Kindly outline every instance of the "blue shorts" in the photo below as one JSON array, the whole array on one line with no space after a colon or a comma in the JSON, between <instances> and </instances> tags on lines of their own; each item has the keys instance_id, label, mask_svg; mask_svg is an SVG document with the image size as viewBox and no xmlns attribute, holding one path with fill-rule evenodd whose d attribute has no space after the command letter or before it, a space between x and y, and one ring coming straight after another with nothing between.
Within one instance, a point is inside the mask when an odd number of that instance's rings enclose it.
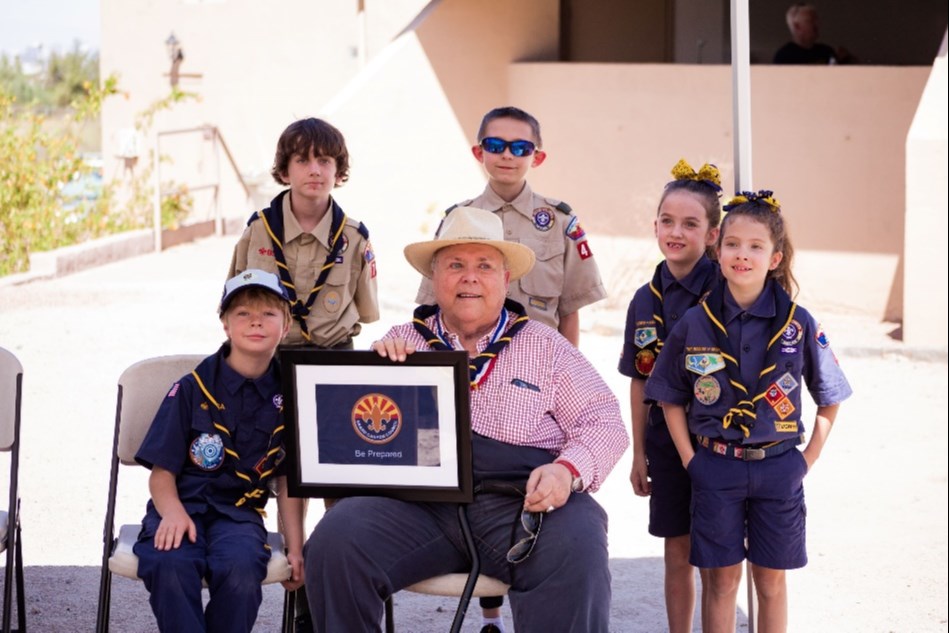
<instances>
[{"instance_id":1,"label":"blue shorts","mask_svg":"<svg viewBox=\"0 0 949 633\"><path fill-rule=\"evenodd\" d=\"M758 461L744 461L720 455L700 446L688 468L693 487L690 564L703 568L717 568L737 564L746 558L755 565L775 569L793 569L803 567L807 562L805 535L806 511L802 482L808 468L802 454L796 449ZM744 541L747 528L747 551Z\"/></svg>"},{"instance_id":2,"label":"blue shorts","mask_svg":"<svg viewBox=\"0 0 949 633\"><path fill-rule=\"evenodd\" d=\"M688 535L691 529L690 506L692 493L690 477L682 465L681 459L665 423L655 423L651 421L646 428L645 449L648 465L648 473L651 483L649 533L656 537L668 538Z\"/></svg>"}]
</instances>

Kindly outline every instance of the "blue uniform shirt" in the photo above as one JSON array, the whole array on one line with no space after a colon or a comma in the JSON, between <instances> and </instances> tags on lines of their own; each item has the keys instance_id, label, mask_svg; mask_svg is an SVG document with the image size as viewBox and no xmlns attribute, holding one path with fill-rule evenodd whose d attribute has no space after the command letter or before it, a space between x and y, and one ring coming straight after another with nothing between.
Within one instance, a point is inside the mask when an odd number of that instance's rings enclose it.
<instances>
[{"instance_id":1,"label":"blue uniform shirt","mask_svg":"<svg viewBox=\"0 0 949 633\"><path fill-rule=\"evenodd\" d=\"M657 356L664 343L662 332L671 332L685 315L719 279L718 265L703 255L690 272L682 280L677 280L669 270L665 260L659 264L652 282L644 285L636 292L628 308L623 345L618 367L620 373L631 378L645 381L651 373ZM650 407L650 419L655 423L661 423L663 419L661 407ZM661 296L660 300L649 286L654 286Z\"/></svg>"},{"instance_id":2,"label":"blue uniform shirt","mask_svg":"<svg viewBox=\"0 0 949 633\"><path fill-rule=\"evenodd\" d=\"M839 403L851 395L852 390L837 361L821 328L806 310L798 306L790 322L777 339L774 367L759 381L767 356L767 346L774 333L769 331L777 312L778 294L785 292L770 279L756 302L746 311L738 307L725 285L722 319L731 349L737 359L742 383L747 387L754 402L755 418L745 417L751 435L745 437L739 425L734 423L725 428L723 421L731 408L738 404L740 392L731 384L712 321L702 305L689 310L682 322L668 337L645 389L647 399L687 406L689 430L693 434L747 444L755 444L793 438L806 430L801 417L801 395L805 384L817 406L827 406Z\"/></svg>"},{"instance_id":3,"label":"blue uniform shirt","mask_svg":"<svg viewBox=\"0 0 949 633\"><path fill-rule=\"evenodd\" d=\"M275 360L263 375L255 380L247 379L228 366L224 359L229 351L225 345L215 354L203 360L196 370L205 386L216 401L225 407L221 412L210 404L193 375L189 374L173 385L163 402L136 456L136 461L146 467L158 466L176 474L179 497L189 515L202 513L209 507L237 521L263 522L255 506L262 507L266 502L266 481L275 474L274 466L282 457L282 397L279 371ZM264 488L252 502L235 505L249 490ZM212 416L229 430L231 439L213 425ZM231 443L240 460L224 453L226 443ZM256 485L250 487L236 474L236 470L246 474ZM153 501L149 501L147 512L155 512Z\"/></svg>"}]
</instances>

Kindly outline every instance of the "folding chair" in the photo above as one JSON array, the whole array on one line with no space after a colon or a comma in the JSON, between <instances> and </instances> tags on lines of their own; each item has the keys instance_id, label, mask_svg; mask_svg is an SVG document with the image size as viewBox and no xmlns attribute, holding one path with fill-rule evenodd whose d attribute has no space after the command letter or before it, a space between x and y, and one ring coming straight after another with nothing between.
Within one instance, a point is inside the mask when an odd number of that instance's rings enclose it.
<instances>
[{"instance_id":1,"label":"folding chair","mask_svg":"<svg viewBox=\"0 0 949 633\"><path fill-rule=\"evenodd\" d=\"M113 573L137 581L138 560L132 550L141 529L141 524L122 525L116 539L114 522L117 491L120 466L138 466L134 458L163 400L172 384L195 368L205 356L198 355L178 355L147 359L134 364L124 371L119 379L108 500L103 535L103 554L96 631L102 633L108 632L111 603L111 584ZM271 557L263 585L287 580L292 573L285 554L283 538L279 533L268 533L268 542L271 548ZM288 592L285 596L282 629L286 633L292 631L293 603Z\"/></svg>"},{"instance_id":2,"label":"folding chair","mask_svg":"<svg viewBox=\"0 0 949 633\"><path fill-rule=\"evenodd\" d=\"M0 552L6 551L6 559L2 622L2 632L7 633L13 630L22 632L26 631L25 616L26 612L24 590L24 582L19 514L18 478L20 421L22 386L22 366L14 355L0 347L0 451L10 451L10 481L8 510L0 513ZM16 585L17 613L17 629L11 629L13 588L14 576Z\"/></svg>"},{"instance_id":3,"label":"folding chair","mask_svg":"<svg viewBox=\"0 0 949 633\"><path fill-rule=\"evenodd\" d=\"M469 573L452 573L430 578L406 587L404 590L422 594L452 597L459 597L459 602L450 631L456 633L460 631L471 597L506 596L510 586L494 578L480 574L480 562L476 546L469 525L465 505L459 505L459 522L468 552L472 559L472 566ZM392 595L385 601L385 621L386 633L395 633Z\"/></svg>"}]
</instances>

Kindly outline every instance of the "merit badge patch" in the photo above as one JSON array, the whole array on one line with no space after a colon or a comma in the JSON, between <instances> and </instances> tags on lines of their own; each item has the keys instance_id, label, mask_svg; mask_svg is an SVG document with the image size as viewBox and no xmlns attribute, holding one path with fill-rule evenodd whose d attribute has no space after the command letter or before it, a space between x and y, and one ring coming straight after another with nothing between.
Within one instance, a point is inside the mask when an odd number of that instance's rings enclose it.
<instances>
[{"instance_id":1,"label":"merit badge patch","mask_svg":"<svg viewBox=\"0 0 949 633\"><path fill-rule=\"evenodd\" d=\"M655 327L647 327L645 328L636 328L634 335L634 344L638 347L643 348L658 339L657 331Z\"/></svg>"},{"instance_id":2,"label":"merit badge patch","mask_svg":"<svg viewBox=\"0 0 949 633\"><path fill-rule=\"evenodd\" d=\"M786 418L796 410L788 398L784 398L772 405L779 416L782 420Z\"/></svg>"},{"instance_id":3,"label":"merit badge patch","mask_svg":"<svg viewBox=\"0 0 949 633\"><path fill-rule=\"evenodd\" d=\"M328 312L335 313L340 309L341 303L341 297L338 291L330 290L323 295L323 303L324 307Z\"/></svg>"},{"instance_id":4,"label":"merit badge patch","mask_svg":"<svg viewBox=\"0 0 949 633\"><path fill-rule=\"evenodd\" d=\"M581 259L584 260L592 257L592 251L591 251L587 240L583 240L577 244L577 250Z\"/></svg>"},{"instance_id":5,"label":"merit badge patch","mask_svg":"<svg viewBox=\"0 0 949 633\"><path fill-rule=\"evenodd\" d=\"M353 427L359 437L372 444L385 444L392 441L398 435L402 428L402 419L401 412L396 403L384 395L377 393L373 393L360 398L352 409L352 421Z\"/></svg>"},{"instance_id":6,"label":"merit badge patch","mask_svg":"<svg viewBox=\"0 0 949 633\"><path fill-rule=\"evenodd\" d=\"M717 402L721 395L721 386L717 379L713 376L702 376L695 381L694 388L694 394L697 401L706 406L711 405Z\"/></svg>"},{"instance_id":7,"label":"merit badge patch","mask_svg":"<svg viewBox=\"0 0 949 633\"><path fill-rule=\"evenodd\" d=\"M636 369L640 374L648 376L650 375L655 363L656 355L651 350L643 349L636 354L634 364Z\"/></svg>"},{"instance_id":8,"label":"merit badge patch","mask_svg":"<svg viewBox=\"0 0 949 633\"><path fill-rule=\"evenodd\" d=\"M223 443L219 435L203 433L192 441L190 448L190 456L193 463L201 469L210 471L215 470L220 467L224 460L224 454Z\"/></svg>"},{"instance_id":9,"label":"merit badge patch","mask_svg":"<svg viewBox=\"0 0 949 633\"><path fill-rule=\"evenodd\" d=\"M781 335L781 342L783 347L789 347L797 345L801 340L803 336L803 328L797 320L792 320L783 331Z\"/></svg>"},{"instance_id":10,"label":"merit badge patch","mask_svg":"<svg viewBox=\"0 0 949 633\"><path fill-rule=\"evenodd\" d=\"M724 357L720 354L706 353L708 354L687 354L685 358L685 368L689 371L701 375L709 375L725 368L725 362Z\"/></svg>"},{"instance_id":11,"label":"merit badge patch","mask_svg":"<svg viewBox=\"0 0 949 633\"><path fill-rule=\"evenodd\" d=\"M785 397L785 393L773 382L768 388L765 393L765 398L771 406L775 406L776 403Z\"/></svg>"},{"instance_id":12,"label":"merit badge patch","mask_svg":"<svg viewBox=\"0 0 949 633\"><path fill-rule=\"evenodd\" d=\"M580 225L578 218L576 216L572 217L565 230L565 235L572 240L577 241L585 236L585 232Z\"/></svg>"},{"instance_id":13,"label":"merit badge patch","mask_svg":"<svg viewBox=\"0 0 949 633\"><path fill-rule=\"evenodd\" d=\"M553 225L553 219L552 210L548 208L542 207L534 210L533 215L533 222L536 229L542 231L548 231Z\"/></svg>"},{"instance_id":14,"label":"merit badge patch","mask_svg":"<svg viewBox=\"0 0 949 633\"><path fill-rule=\"evenodd\" d=\"M821 348L827 348L829 345L829 341L824 331L823 330L822 325L818 324L817 331L815 338L816 341Z\"/></svg>"},{"instance_id":15,"label":"merit badge patch","mask_svg":"<svg viewBox=\"0 0 949 633\"><path fill-rule=\"evenodd\" d=\"M775 384L786 394L789 394L798 387L798 382L792 377L790 373L786 373L779 378L778 378Z\"/></svg>"}]
</instances>

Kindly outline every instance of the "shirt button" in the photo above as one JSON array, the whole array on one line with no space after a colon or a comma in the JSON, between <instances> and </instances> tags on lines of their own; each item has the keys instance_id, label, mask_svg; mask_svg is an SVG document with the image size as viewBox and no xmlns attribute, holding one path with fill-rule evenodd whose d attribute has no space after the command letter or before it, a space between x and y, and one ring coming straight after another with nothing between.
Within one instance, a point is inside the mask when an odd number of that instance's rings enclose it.
<instances>
[{"instance_id":1,"label":"shirt button","mask_svg":"<svg viewBox=\"0 0 949 633\"><path fill-rule=\"evenodd\" d=\"M671 316L672 321L673 320L677 320L678 319L678 315L677 313L673 313Z\"/></svg>"},{"instance_id":2,"label":"shirt button","mask_svg":"<svg viewBox=\"0 0 949 633\"><path fill-rule=\"evenodd\" d=\"M505 234L509 236L512 235L512 231L509 229L505 231Z\"/></svg>"},{"instance_id":3,"label":"shirt button","mask_svg":"<svg viewBox=\"0 0 949 633\"><path fill-rule=\"evenodd\" d=\"M747 344L743 346L743 352L748 353L751 351L751 346Z\"/></svg>"}]
</instances>

